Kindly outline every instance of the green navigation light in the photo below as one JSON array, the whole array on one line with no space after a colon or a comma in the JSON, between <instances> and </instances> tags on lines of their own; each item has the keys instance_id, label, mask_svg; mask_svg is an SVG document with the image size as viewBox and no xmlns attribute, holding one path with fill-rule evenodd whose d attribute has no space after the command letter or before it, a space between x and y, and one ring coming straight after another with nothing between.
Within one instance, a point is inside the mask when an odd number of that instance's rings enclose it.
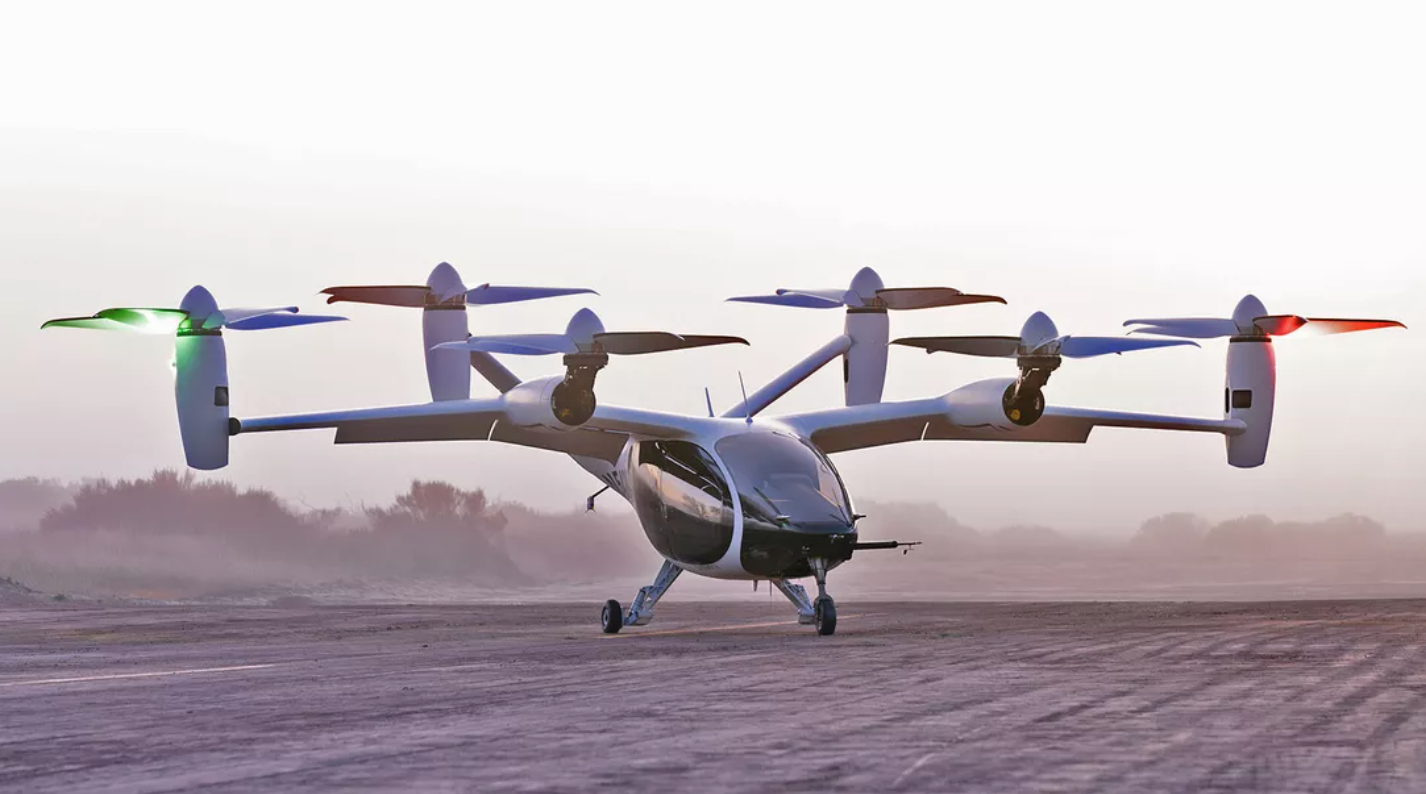
<instances>
[{"instance_id":1,"label":"green navigation light","mask_svg":"<svg viewBox=\"0 0 1426 794\"><path fill-rule=\"evenodd\" d=\"M120 330L155 335L170 335L176 333L189 316L186 312L174 309L150 308L110 308L102 311L91 317L77 318L61 318L43 323L42 328L60 327L99 330Z\"/></svg>"}]
</instances>

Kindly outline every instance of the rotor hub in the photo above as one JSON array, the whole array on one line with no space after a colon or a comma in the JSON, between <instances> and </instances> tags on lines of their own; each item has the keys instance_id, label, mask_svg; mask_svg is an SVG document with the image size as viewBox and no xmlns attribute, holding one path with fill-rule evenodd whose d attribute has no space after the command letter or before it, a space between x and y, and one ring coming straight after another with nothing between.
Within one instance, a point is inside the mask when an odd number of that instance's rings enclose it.
<instances>
[{"instance_id":1,"label":"rotor hub","mask_svg":"<svg viewBox=\"0 0 1426 794\"><path fill-rule=\"evenodd\" d=\"M1247 336L1263 336L1267 334L1255 324L1255 319L1269 314L1262 301L1253 295L1249 294L1242 298L1236 306L1232 315L1232 321L1236 325L1240 335Z\"/></svg>"}]
</instances>

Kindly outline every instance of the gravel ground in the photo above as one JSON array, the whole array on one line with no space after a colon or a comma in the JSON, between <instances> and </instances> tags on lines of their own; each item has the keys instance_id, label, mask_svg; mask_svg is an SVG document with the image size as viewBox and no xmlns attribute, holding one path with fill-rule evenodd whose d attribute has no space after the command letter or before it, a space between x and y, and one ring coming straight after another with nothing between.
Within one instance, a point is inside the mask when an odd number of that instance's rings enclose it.
<instances>
[{"instance_id":1,"label":"gravel ground","mask_svg":"<svg viewBox=\"0 0 1426 794\"><path fill-rule=\"evenodd\" d=\"M818 638L777 603L664 603L655 622L609 638L597 632L597 605L320 607L43 605L0 608L0 790L30 792L215 790L744 791L1281 791L1426 791L1426 601L1376 601L1204 604L1150 603L1025 604L843 603L838 636Z\"/></svg>"}]
</instances>

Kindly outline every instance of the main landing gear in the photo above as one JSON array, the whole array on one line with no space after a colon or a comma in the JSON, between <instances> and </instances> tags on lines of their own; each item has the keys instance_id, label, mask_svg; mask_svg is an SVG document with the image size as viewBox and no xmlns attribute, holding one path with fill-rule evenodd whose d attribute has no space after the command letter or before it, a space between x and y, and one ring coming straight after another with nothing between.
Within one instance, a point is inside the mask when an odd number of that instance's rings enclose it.
<instances>
[{"instance_id":1,"label":"main landing gear","mask_svg":"<svg viewBox=\"0 0 1426 794\"><path fill-rule=\"evenodd\" d=\"M828 562L825 558L810 558L809 563L817 583L818 593L816 599L810 599L805 587L782 579L774 579L771 583L798 609L799 623L814 626L819 635L830 636L836 632L837 615L834 601L825 588ZM617 600L610 599L603 606L600 619L603 633L616 634L625 626L645 625L652 620L655 605L684 570L671 562L665 561L652 585L641 588L631 607L626 612Z\"/></svg>"},{"instance_id":2,"label":"main landing gear","mask_svg":"<svg viewBox=\"0 0 1426 794\"><path fill-rule=\"evenodd\" d=\"M806 625L814 625L819 635L830 636L836 632L837 617L834 600L826 591L827 560L823 558L810 558L809 562L818 585L818 596L815 600L810 600L804 587L784 580L771 581L798 610L800 623Z\"/></svg>"},{"instance_id":3,"label":"main landing gear","mask_svg":"<svg viewBox=\"0 0 1426 794\"><path fill-rule=\"evenodd\" d=\"M652 585L641 588L629 610L626 614L617 600L611 599L605 603L601 612L601 624L603 632L609 634L618 633L624 625L644 625L652 620L655 605L682 572L682 568L665 560Z\"/></svg>"}]
</instances>

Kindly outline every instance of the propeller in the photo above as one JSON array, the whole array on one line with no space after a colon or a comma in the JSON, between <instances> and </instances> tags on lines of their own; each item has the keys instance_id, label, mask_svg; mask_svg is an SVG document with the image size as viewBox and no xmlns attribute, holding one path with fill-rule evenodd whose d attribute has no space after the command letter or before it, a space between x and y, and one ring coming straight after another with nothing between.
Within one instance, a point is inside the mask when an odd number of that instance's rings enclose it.
<instances>
[{"instance_id":1,"label":"propeller","mask_svg":"<svg viewBox=\"0 0 1426 794\"><path fill-rule=\"evenodd\" d=\"M1242 337L1257 338L1286 336L1306 327L1317 334L1337 334L1393 327L1405 328L1404 324L1394 320L1327 318L1310 318L1292 314L1269 314L1261 301L1253 295L1247 295L1237 304L1231 318L1166 318L1132 319L1125 322L1124 326L1141 326L1132 329L1130 333L1201 339L1228 337Z\"/></svg>"},{"instance_id":2,"label":"propeller","mask_svg":"<svg viewBox=\"0 0 1426 794\"><path fill-rule=\"evenodd\" d=\"M327 303L350 302L417 308L493 305L580 294L599 294L593 290L584 288L567 288L496 286L486 283L471 289L466 288L459 275L449 263L441 262L433 271L426 285L342 286L325 288L321 293L328 295Z\"/></svg>"},{"instance_id":3,"label":"propeller","mask_svg":"<svg viewBox=\"0 0 1426 794\"><path fill-rule=\"evenodd\" d=\"M596 314L587 308L575 314L563 334L529 334L474 336L465 341L454 341L436 345L434 349L456 350L530 356L561 354L569 356L582 355L637 355L730 344L750 344L744 339L733 336L687 335L664 332L607 332Z\"/></svg>"},{"instance_id":4,"label":"propeller","mask_svg":"<svg viewBox=\"0 0 1426 794\"><path fill-rule=\"evenodd\" d=\"M422 348L432 400L441 401L469 399L471 392L471 372L473 368L501 391L507 391L520 383L520 379L484 352L454 352L440 347L446 342L464 342L470 336L467 307L500 304L579 294L598 294L589 289L573 288L520 287L482 285L469 290L456 269L442 261L430 273L425 285L347 286L330 287L322 291L328 296L328 303L352 302L422 309Z\"/></svg>"},{"instance_id":5,"label":"propeller","mask_svg":"<svg viewBox=\"0 0 1426 794\"><path fill-rule=\"evenodd\" d=\"M815 309L847 308L854 310L912 310L983 303L1006 303L1002 297L990 295L970 294L948 287L885 288L879 276L870 268L864 268L857 273L848 289L777 289L774 294L732 297L727 301Z\"/></svg>"},{"instance_id":6,"label":"propeller","mask_svg":"<svg viewBox=\"0 0 1426 794\"><path fill-rule=\"evenodd\" d=\"M121 331L174 337L174 391L180 434L188 466L202 470L214 470L226 466L229 460L230 398L224 330L260 330L341 321L345 317L299 314L297 307L247 308L220 309L210 292L201 286L194 286L184 297L177 308L108 308L88 317L60 318L43 323L42 328L72 328Z\"/></svg>"},{"instance_id":7,"label":"propeller","mask_svg":"<svg viewBox=\"0 0 1426 794\"><path fill-rule=\"evenodd\" d=\"M532 356L563 354L566 371L564 378L551 392L549 405L555 417L567 427L579 427L594 415L597 404L594 389L597 373L607 365L610 355L636 355L729 344L749 344L745 339L731 336L685 335L664 332L607 332L597 314L586 308L574 314L563 334L525 334L490 336L475 336L463 341L449 341L437 345L432 349Z\"/></svg>"},{"instance_id":8,"label":"propeller","mask_svg":"<svg viewBox=\"0 0 1426 794\"><path fill-rule=\"evenodd\" d=\"M1084 358L1156 348L1188 345L1197 347L1196 342L1180 339L1151 339L1128 337L1105 337L1060 335L1053 321L1043 312L1036 312L1025 322L1020 336L975 336L919 337L897 339L892 344L925 349L928 353L947 352L973 356L1014 358L1035 357L1055 357Z\"/></svg>"},{"instance_id":9,"label":"propeller","mask_svg":"<svg viewBox=\"0 0 1426 794\"><path fill-rule=\"evenodd\" d=\"M924 349L927 353L946 352L985 357L1016 358L1021 377L1004 392L1003 405L1006 416L1018 425L1029 426L1039 419L1045 407L1042 389L1048 381L1051 373L1061 365L1062 357L1085 358L1156 348L1179 346L1199 346L1194 342L1183 339L1158 339L1061 335L1054 322L1044 312L1036 312L1026 320L1019 336L983 336L915 337L895 340L892 344Z\"/></svg>"},{"instance_id":10,"label":"propeller","mask_svg":"<svg viewBox=\"0 0 1426 794\"><path fill-rule=\"evenodd\" d=\"M192 289L185 297L178 308L142 308L122 307L105 309L89 317L59 318L45 322L40 328L73 328L120 331L157 335L187 335L231 329L236 330L260 330L338 321L344 321L344 317L320 315L302 315L296 306L264 308L219 309L210 293L201 286Z\"/></svg>"}]
</instances>

